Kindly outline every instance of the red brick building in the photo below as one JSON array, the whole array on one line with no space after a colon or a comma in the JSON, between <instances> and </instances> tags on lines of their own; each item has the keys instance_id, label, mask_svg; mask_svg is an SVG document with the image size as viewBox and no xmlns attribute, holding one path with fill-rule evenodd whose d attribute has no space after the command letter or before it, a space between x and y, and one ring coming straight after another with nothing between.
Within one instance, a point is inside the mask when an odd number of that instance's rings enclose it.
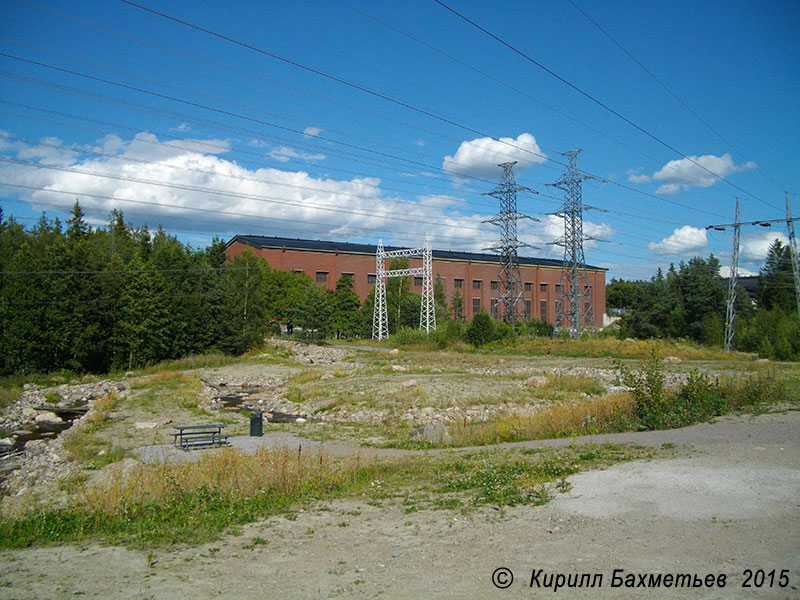
<instances>
[{"instance_id":1,"label":"red brick building","mask_svg":"<svg viewBox=\"0 0 800 600\"><path fill-rule=\"evenodd\" d=\"M326 289L334 289L337 280L344 274L349 274L354 282L354 290L363 302L375 283L376 245L257 236L236 236L227 243L226 255L230 259L249 247L262 257L275 269L305 273ZM482 308L492 313L498 293L499 256L489 254L433 250L433 276L443 278L446 297L449 303L455 289L459 289L464 299L464 315L468 320ZM528 314L553 325L555 318L555 307L561 275L561 260L519 257L520 269L523 286L523 300ZM606 268L588 267L588 280L592 290L596 325L602 326L606 305L605 278ZM422 293L422 277L413 280L413 290ZM411 259L410 267L421 267L421 259ZM386 251L401 249L387 246Z\"/></svg>"}]
</instances>

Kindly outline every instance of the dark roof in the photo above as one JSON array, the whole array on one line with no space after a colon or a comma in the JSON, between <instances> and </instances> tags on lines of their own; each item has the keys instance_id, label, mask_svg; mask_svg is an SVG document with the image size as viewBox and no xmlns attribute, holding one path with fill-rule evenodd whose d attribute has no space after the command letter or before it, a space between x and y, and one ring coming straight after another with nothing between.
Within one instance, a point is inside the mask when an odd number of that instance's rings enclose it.
<instances>
[{"instance_id":1,"label":"dark roof","mask_svg":"<svg viewBox=\"0 0 800 600\"><path fill-rule=\"evenodd\" d=\"M237 241L256 248L287 248L304 251L316 251L352 254L375 255L377 251L377 245L329 241L298 239L266 236L248 235L236 235L226 245L227 249ZM432 253L434 258L459 261L499 262L499 256L495 254L438 250L433 249ZM562 264L561 260L526 257L519 256L519 265L526 265L556 267L560 268ZM383 246L386 251L400 250L405 247ZM588 269L599 271L608 271L604 268L586 265Z\"/></svg>"}]
</instances>

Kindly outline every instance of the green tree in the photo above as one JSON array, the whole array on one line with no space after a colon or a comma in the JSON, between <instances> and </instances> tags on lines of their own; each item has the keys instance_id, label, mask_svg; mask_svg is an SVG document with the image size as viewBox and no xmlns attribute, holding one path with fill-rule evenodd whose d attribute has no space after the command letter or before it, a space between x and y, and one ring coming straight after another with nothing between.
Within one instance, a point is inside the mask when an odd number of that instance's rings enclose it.
<instances>
[{"instance_id":1,"label":"green tree","mask_svg":"<svg viewBox=\"0 0 800 600\"><path fill-rule=\"evenodd\" d=\"M797 310L796 297L791 259L791 247L783 244L777 239L770 245L764 267L760 270L757 298L758 307L767 310L776 308L789 312Z\"/></svg>"},{"instance_id":2,"label":"green tree","mask_svg":"<svg viewBox=\"0 0 800 600\"><path fill-rule=\"evenodd\" d=\"M268 329L266 282L270 272L270 267L264 259L257 256L251 249L247 248L229 263L223 273L222 290L224 301L223 315L221 324L222 336L217 346L225 352L240 354L261 343L265 337Z\"/></svg>"},{"instance_id":3,"label":"green tree","mask_svg":"<svg viewBox=\"0 0 800 600\"><path fill-rule=\"evenodd\" d=\"M353 288L353 281L350 275L345 274L340 277L336 284L336 289L329 293L332 312L331 319L331 326L337 337L352 338L359 334L361 327L361 304Z\"/></svg>"},{"instance_id":4,"label":"green tree","mask_svg":"<svg viewBox=\"0 0 800 600\"><path fill-rule=\"evenodd\" d=\"M331 329L331 307L326 294L316 285L312 285L307 288L303 299L294 311L294 320L295 324L301 327L310 337L323 338L329 334Z\"/></svg>"},{"instance_id":5,"label":"green tree","mask_svg":"<svg viewBox=\"0 0 800 600\"><path fill-rule=\"evenodd\" d=\"M477 348L496 339L496 331L497 327L494 320L483 308L478 314L474 316L472 321L466 331L465 338L467 342L472 344Z\"/></svg>"},{"instance_id":6,"label":"green tree","mask_svg":"<svg viewBox=\"0 0 800 600\"><path fill-rule=\"evenodd\" d=\"M464 321L464 297L460 289L456 288L453 292L451 296L451 300L453 319L459 321Z\"/></svg>"}]
</instances>

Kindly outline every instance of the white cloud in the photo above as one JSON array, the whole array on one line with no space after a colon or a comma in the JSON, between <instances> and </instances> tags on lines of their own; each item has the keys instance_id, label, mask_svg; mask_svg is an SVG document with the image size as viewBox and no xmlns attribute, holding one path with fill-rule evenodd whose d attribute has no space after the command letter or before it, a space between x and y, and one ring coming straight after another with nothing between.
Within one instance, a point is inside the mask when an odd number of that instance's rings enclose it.
<instances>
[{"instance_id":1,"label":"white cloud","mask_svg":"<svg viewBox=\"0 0 800 600\"><path fill-rule=\"evenodd\" d=\"M648 175L640 173L638 169L636 170L629 170L625 173L628 175L628 181L634 183L646 183L652 180Z\"/></svg>"},{"instance_id":2,"label":"white cloud","mask_svg":"<svg viewBox=\"0 0 800 600\"><path fill-rule=\"evenodd\" d=\"M312 154L300 152L290 147L284 146L273 149L268 155L269 157L282 162L287 162L294 159L308 161L315 161L324 160L326 156L320 153Z\"/></svg>"},{"instance_id":3,"label":"white cloud","mask_svg":"<svg viewBox=\"0 0 800 600\"><path fill-rule=\"evenodd\" d=\"M693 187L708 187L713 185L721 178L725 178L734 173L746 171L756 168L756 164L752 162L736 165L729 153L721 156L708 155L696 156L669 161L666 165L652 175L652 180L663 184L656 190L656 193L667 195L675 194ZM629 181L638 182L648 181L645 175L629 174Z\"/></svg>"},{"instance_id":4,"label":"white cloud","mask_svg":"<svg viewBox=\"0 0 800 600\"><path fill-rule=\"evenodd\" d=\"M304 135L308 137L315 137L319 135L323 130L322 128L313 126L309 126L304 129Z\"/></svg>"},{"instance_id":5,"label":"white cloud","mask_svg":"<svg viewBox=\"0 0 800 600\"><path fill-rule=\"evenodd\" d=\"M501 172L497 164L516 161L514 171L518 173L534 164L545 162L546 158L532 134L522 133L516 139L510 138L501 138L497 140L486 137L462 142L454 156L446 156L443 161L443 167L446 171L460 175L484 175L489 174L496 175Z\"/></svg>"},{"instance_id":6,"label":"white cloud","mask_svg":"<svg viewBox=\"0 0 800 600\"><path fill-rule=\"evenodd\" d=\"M788 244L788 237L783 233L776 231L764 231L754 234L748 234L742 235L740 242L740 257L744 260L760 262L759 269L766 258L769 248L777 238L784 245Z\"/></svg>"},{"instance_id":7,"label":"white cloud","mask_svg":"<svg viewBox=\"0 0 800 600\"><path fill-rule=\"evenodd\" d=\"M424 147L426 146L426 142L425 140L420 138L421 139L416 139L414 142L415 145L420 147Z\"/></svg>"},{"instance_id":8,"label":"white cloud","mask_svg":"<svg viewBox=\"0 0 800 600\"><path fill-rule=\"evenodd\" d=\"M37 208L52 212L54 204L68 210L77 197L94 223L104 223L111 209L121 209L132 224L164 225L165 230L228 235L233 233L358 240L383 238L385 243L403 246L420 245L426 233L433 235L435 247L479 251L499 237L494 227L481 222L489 215L466 212L467 203L456 195L429 195L406 199L388 196L377 178L332 179L278 168L248 169L223 156L231 144L221 140L188 140L161 142L151 133L143 133L128 141L111 135L77 151L73 164L64 170L0 164L0 181L39 188L30 192L20 192L21 198ZM15 143L5 155L38 152ZM92 155L87 152L101 148L113 153L114 157ZM90 172L107 174L95 177Z\"/></svg>"},{"instance_id":9,"label":"white cloud","mask_svg":"<svg viewBox=\"0 0 800 600\"><path fill-rule=\"evenodd\" d=\"M674 230L673 234L656 243L648 243L648 249L656 254L671 255L681 255L702 250L708 246L706 229L686 225L680 228Z\"/></svg>"}]
</instances>

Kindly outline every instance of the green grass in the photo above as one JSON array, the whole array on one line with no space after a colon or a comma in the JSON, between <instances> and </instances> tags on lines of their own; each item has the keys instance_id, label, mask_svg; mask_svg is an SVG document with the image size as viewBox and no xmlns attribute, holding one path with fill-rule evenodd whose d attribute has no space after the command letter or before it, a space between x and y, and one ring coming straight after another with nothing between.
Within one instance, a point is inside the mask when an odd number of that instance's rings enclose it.
<instances>
[{"instance_id":1,"label":"green grass","mask_svg":"<svg viewBox=\"0 0 800 600\"><path fill-rule=\"evenodd\" d=\"M139 465L125 477L113 478L97 489L85 489L68 510L42 510L0 519L0 548L16 548L101 538L108 543L124 543L138 548L203 543L213 540L225 531L276 514L295 514L299 505L349 496L374 504L390 498L400 502L406 512L431 509L462 509L484 505L501 506L545 503L554 490L565 489L564 477L580 470L654 455L651 449L606 445L537 450L533 452L483 452L464 455L450 454L441 459L426 457L365 462L357 456L337 460L321 455L298 456L297 452L264 450L250 457L231 449L211 454L194 463L170 466ZM345 527L351 523L343 520L339 525ZM357 518L358 510L347 513Z\"/></svg>"}]
</instances>

